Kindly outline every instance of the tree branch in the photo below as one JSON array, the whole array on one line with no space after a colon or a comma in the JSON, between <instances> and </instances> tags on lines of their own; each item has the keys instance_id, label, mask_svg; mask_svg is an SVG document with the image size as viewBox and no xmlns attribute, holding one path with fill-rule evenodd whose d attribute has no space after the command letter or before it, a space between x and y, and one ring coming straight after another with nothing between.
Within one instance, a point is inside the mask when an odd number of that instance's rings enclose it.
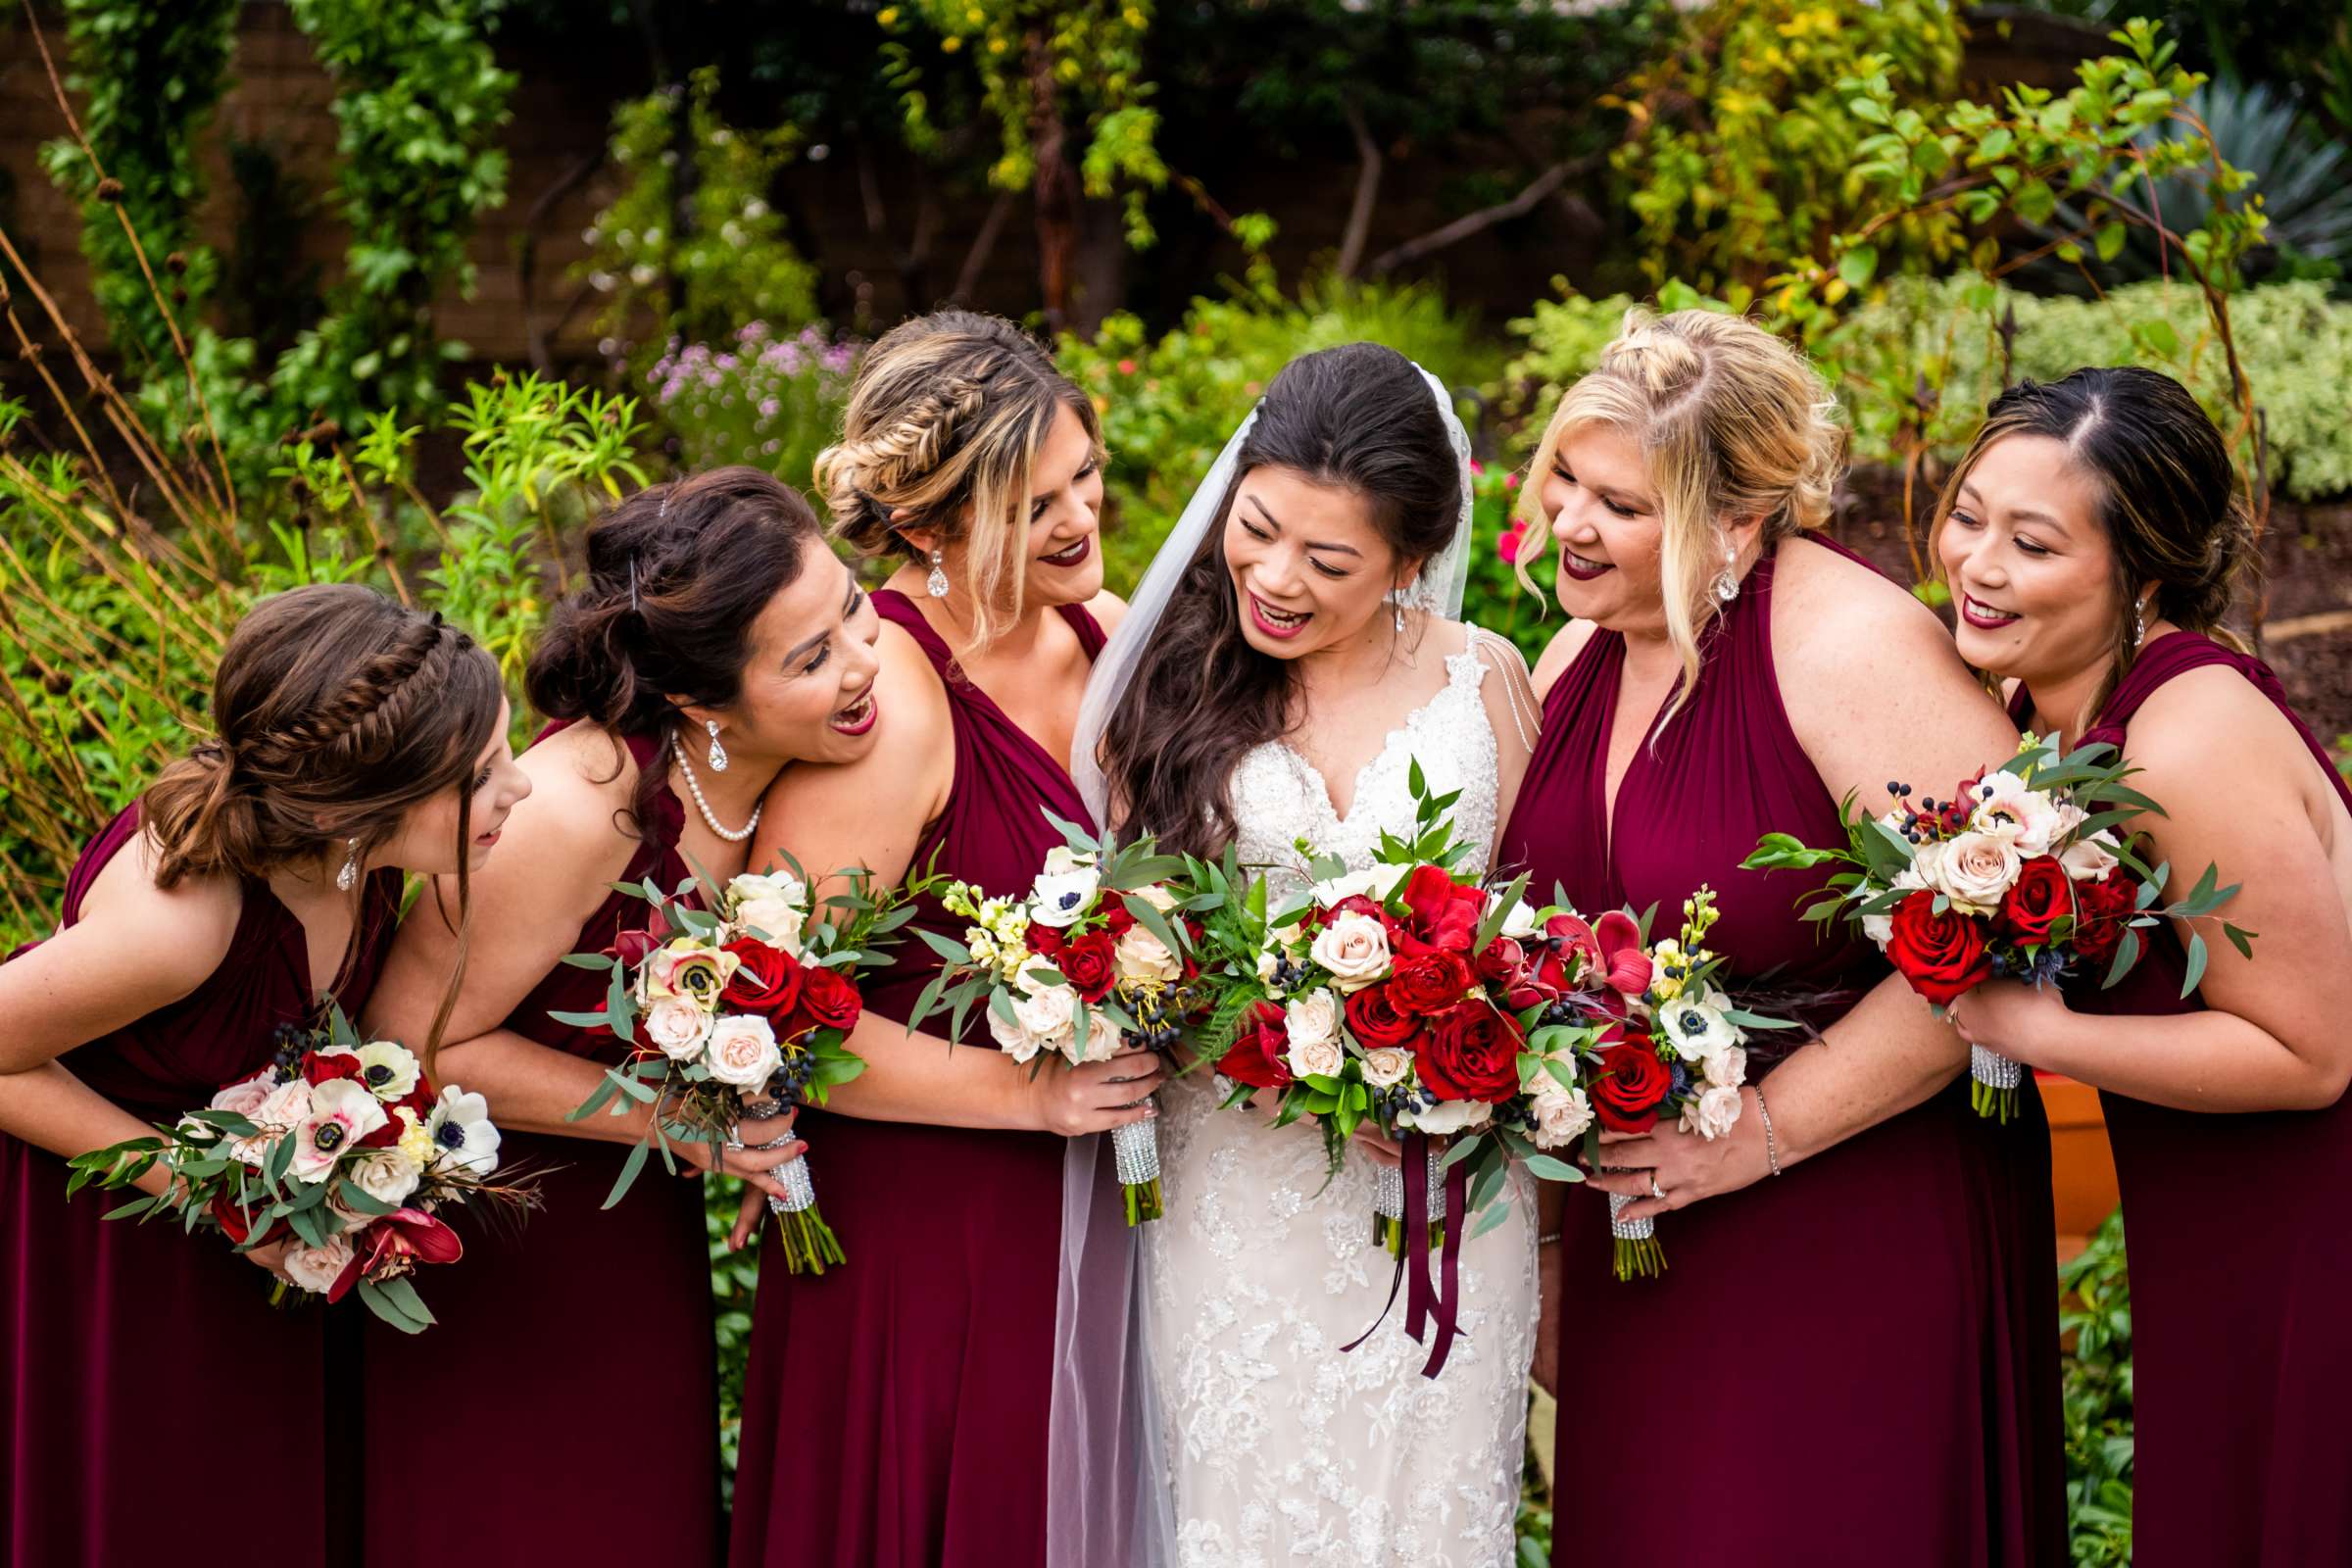
<instances>
[{"instance_id":1,"label":"tree branch","mask_svg":"<svg viewBox=\"0 0 2352 1568\"><path fill-rule=\"evenodd\" d=\"M1374 275L1382 275L1510 220L1522 217L1559 188L1569 178L1598 167L1604 155L1592 154L1555 164L1507 201L1472 213L1387 251L1373 260L1369 267Z\"/></svg>"},{"instance_id":2,"label":"tree branch","mask_svg":"<svg viewBox=\"0 0 2352 1568\"><path fill-rule=\"evenodd\" d=\"M1358 107L1351 101L1345 106L1345 116L1355 140L1360 166L1336 266L1337 274L1344 279L1353 277L1360 263L1384 171L1384 160Z\"/></svg>"},{"instance_id":3,"label":"tree branch","mask_svg":"<svg viewBox=\"0 0 2352 1568\"><path fill-rule=\"evenodd\" d=\"M1010 215L1015 198L1012 192L1000 190L995 195L960 267L951 298L954 302L969 304L975 294L980 277Z\"/></svg>"}]
</instances>

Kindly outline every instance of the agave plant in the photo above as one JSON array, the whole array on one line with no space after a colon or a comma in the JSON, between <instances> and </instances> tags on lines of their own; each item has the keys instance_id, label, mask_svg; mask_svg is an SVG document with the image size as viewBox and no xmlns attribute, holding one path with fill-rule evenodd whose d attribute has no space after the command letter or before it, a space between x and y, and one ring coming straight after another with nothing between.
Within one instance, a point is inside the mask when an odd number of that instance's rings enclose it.
<instances>
[{"instance_id":1,"label":"agave plant","mask_svg":"<svg viewBox=\"0 0 2352 1568\"><path fill-rule=\"evenodd\" d=\"M2266 240L2271 255L2335 265L2352 264L2352 152L2316 125L2291 100L2259 83L2239 83L2223 78L2207 82L2191 94L2183 108L2206 125L2218 157L2249 174L2267 220ZM2202 226L2210 200L2204 184L2183 174L2149 181L2136 175L2126 180L2116 194L2161 214L2167 226L2182 234ZM2083 259L2083 265L2101 289L2180 273L2178 258L2167 258L2155 233L2134 225L2121 251L2106 260ZM2038 244L2053 241L2082 228L2081 211L2063 202L2049 222L2032 228ZM2074 267L2049 262L2036 265L2037 281L2062 289L2082 276ZM2156 133L2153 129L2136 138L2143 144Z\"/></svg>"}]
</instances>

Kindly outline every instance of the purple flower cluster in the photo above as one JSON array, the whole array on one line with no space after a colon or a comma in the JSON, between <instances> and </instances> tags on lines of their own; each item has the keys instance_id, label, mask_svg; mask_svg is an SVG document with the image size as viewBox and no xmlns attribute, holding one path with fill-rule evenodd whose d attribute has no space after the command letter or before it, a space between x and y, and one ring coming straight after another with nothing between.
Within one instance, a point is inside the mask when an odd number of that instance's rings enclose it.
<instances>
[{"instance_id":1,"label":"purple flower cluster","mask_svg":"<svg viewBox=\"0 0 2352 1568\"><path fill-rule=\"evenodd\" d=\"M807 461L832 437L861 341L832 338L816 324L780 336L763 320L753 320L716 345L673 339L644 377L657 413L678 435L682 458L698 466L737 462L760 466L805 484Z\"/></svg>"}]
</instances>

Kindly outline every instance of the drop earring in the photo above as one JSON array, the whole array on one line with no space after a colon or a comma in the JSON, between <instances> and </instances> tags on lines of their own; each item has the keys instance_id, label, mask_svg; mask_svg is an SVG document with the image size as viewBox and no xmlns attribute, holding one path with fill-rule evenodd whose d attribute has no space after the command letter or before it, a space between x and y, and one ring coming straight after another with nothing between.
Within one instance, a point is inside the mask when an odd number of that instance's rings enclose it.
<instances>
[{"instance_id":1,"label":"drop earring","mask_svg":"<svg viewBox=\"0 0 2352 1568\"><path fill-rule=\"evenodd\" d=\"M1720 604L1728 605L1736 599L1740 591L1740 582L1733 570L1737 558L1736 549L1727 549L1724 565L1711 581L1711 593Z\"/></svg>"},{"instance_id":2,"label":"drop earring","mask_svg":"<svg viewBox=\"0 0 2352 1568\"><path fill-rule=\"evenodd\" d=\"M713 772L724 772L729 764L729 758L719 739L719 726L715 720L707 719L705 723L710 739L708 764Z\"/></svg>"},{"instance_id":3,"label":"drop earring","mask_svg":"<svg viewBox=\"0 0 2352 1568\"><path fill-rule=\"evenodd\" d=\"M359 882L357 837L347 840L347 856L335 878L335 884L340 892L350 893Z\"/></svg>"},{"instance_id":4,"label":"drop earring","mask_svg":"<svg viewBox=\"0 0 2352 1568\"><path fill-rule=\"evenodd\" d=\"M1405 616L1401 606L1394 607L1394 630L1399 637L1405 632Z\"/></svg>"},{"instance_id":5,"label":"drop earring","mask_svg":"<svg viewBox=\"0 0 2352 1568\"><path fill-rule=\"evenodd\" d=\"M2144 601L2135 598L2133 605L2134 644L2135 649L2144 643L2146 632L2144 613Z\"/></svg>"},{"instance_id":6,"label":"drop earring","mask_svg":"<svg viewBox=\"0 0 2352 1568\"><path fill-rule=\"evenodd\" d=\"M941 552L935 548L930 554L931 568L926 581L926 592L932 599L944 599L949 595L951 584L943 568Z\"/></svg>"}]
</instances>

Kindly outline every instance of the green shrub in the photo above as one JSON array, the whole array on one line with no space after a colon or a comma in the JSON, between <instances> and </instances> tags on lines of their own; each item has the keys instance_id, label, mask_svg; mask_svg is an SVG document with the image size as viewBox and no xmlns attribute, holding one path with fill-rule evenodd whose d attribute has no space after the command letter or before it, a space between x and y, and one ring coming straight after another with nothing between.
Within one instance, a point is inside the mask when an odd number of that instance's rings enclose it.
<instances>
[{"instance_id":1,"label":"green shrub","mask_svg":"<svg viewBox=\"0 0 2352 1568\"><path fill-rule=\"evenodd\" d=\"M2083 1253L2061 1269L2061 1335L2073 1334L2074 1344L2061 1360L2072 1556L2080 1568L2128 1568L2132 1554L2133 1422L2131 1305L2121 1210L2106 1220Z\"/></svg>"},{"instance_id":2,"label":"green shrub","mask_svg":"<svg viewBox=\"0 0 2352 1568\"><path fill-rule=\"evenodd\" d=\"M2005 378L2052 379L2082 366L2138 364L2179 375L2228 429L2231 407L2229 372L2202 297L2187 285L2153 282L2121 287L2100 300L2030 295L1967 275L1940 279L1889 279L1881 298L1854 309L1813 348L1854 420L1856 460L1900 463L1898 434L1910 410L1885 389L1926 387L1931 400L1925 429L1930 449L1948 461L1959 456ZM2346 376L2352 373L2352 305L2330 299L2326 284L2304 281L2264 285L2232 296L2230 315L2266 424L2272 483L2303 501L2352 490L2352 421L2344 418ZM1546 416L1560 389L1592 367L1631 303L1624 295L1596 301L1572 295L1537 303L1531 315L1510 324L1527 345L1504 371L1531 416ZM2016 328L2005 354L2002 323L2011 318ZM1520 433L1526 443L1541 429L1532 420ZM1888 365L1907 367L1908 375L1884 374Z\"/></svg>"}]
</instances>

